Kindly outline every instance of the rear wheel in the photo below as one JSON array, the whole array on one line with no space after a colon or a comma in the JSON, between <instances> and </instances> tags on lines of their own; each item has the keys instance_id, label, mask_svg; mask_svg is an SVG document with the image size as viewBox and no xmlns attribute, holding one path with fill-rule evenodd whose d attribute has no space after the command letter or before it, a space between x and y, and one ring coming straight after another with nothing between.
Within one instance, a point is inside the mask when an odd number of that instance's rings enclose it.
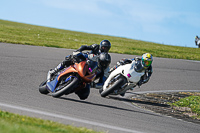
<instances>
[{"instance_id":1,"label":"rear wheel","mask_svg":"<svg viewBox=\"0 0 200 133\"><path fill-rule=\"evenodd\" d=\"M107 88L105 89L107 90L101 90L101 96L104 97L105 97L111 93L115 90L120 88L123 84L124 83L124 79L125 78L121 77L119 79L115 81Z\"/></svg>"},{"instance_id":2,"label":"rear wheel","mask_svg":"<svg viewBox=\"0 0 200 133\"><path fill-rule=\"evenodd\" d=\"M76 78L74 78L72 79L66 83L58 86L52 94L52 96L57 98L65 94L69 94L74 88L78 83L78 79Z\"/></svg>"},{"instance_id":3,"label":"rear wheel","mask_svg":"<svg viewBox=\"0 0 200 133\"><path fill-rule=\"evenodd\" d=\"M43 81L39 86L39 92L42 94L48 94L49 92L46 87L46 82L48 81Z\"/></svg>"}]
</instances>

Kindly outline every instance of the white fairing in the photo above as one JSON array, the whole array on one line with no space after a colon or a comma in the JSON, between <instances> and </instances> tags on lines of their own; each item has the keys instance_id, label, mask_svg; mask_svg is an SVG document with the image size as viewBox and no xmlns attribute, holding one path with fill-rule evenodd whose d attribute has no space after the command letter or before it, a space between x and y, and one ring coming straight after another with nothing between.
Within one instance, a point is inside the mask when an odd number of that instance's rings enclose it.
<instances>
[{"instance_id":1,"label":"white fairing","mask_svg":"<svg viewBox=\"0 0 200 133\"><path fill-rule=\"evenodd\" d=\"M119 74L120 74L124 75L127 79L128 83L129 81L128 85L132 85L132 86L136 85L139 81L141 77L142 76L144 75L144 71L140 72L136 72L134 68L135 64L135 61L134 61L130 64L122 65L120 66L111 73L105 82L103 88L103 90L106 90L106 87L112 78ZM127 86L128 90L130 87L131 86ZM128 78L128 74L130 75Z\"/></svg>"}]
</instances>

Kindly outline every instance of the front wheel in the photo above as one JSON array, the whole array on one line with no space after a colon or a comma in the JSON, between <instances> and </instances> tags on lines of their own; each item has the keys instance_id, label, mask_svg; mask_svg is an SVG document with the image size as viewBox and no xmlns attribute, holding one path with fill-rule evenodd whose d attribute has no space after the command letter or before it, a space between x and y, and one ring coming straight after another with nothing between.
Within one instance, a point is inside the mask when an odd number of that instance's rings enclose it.
<instances>
[{"instance_id":1,"label":"front wheel","mask_svg":"<svg viewBox=\"0 0 200 133\"><path fill-rule=\"evenodd\" d=\"M47 81L43 81L39 86L39 92L42 94L48 94L49 92L46 87L46 85Z\"/></svg>"},{"instance_id":2,"label":"front wheel","mask_svg":"<svg viewBox=\"0 0 200 133\"><path fill-rule=\"evenodd\" d=\"M75 87L78 83L79 82L77 78L73 78L70 82L71 83L66 83L67 85L58 86L56 90L56 92L55 90L52 94L52 96L57 98L65 94L67 94L71 92L74 88L74 85Z\"/></svg>"},{"instance_id":3,"label":"front wheel","mask_svg":"<svg viewBox=\"0 0 200 133\"><path fill-rule=\"evenodd\" d=\"M101 90L101 96L104 97L105 97L111 93L116 89L120 88L123 84L124 83L124 79L122 77L112 83L108 88L105 89L107 90Z\"/></svg>"}]
</instances>

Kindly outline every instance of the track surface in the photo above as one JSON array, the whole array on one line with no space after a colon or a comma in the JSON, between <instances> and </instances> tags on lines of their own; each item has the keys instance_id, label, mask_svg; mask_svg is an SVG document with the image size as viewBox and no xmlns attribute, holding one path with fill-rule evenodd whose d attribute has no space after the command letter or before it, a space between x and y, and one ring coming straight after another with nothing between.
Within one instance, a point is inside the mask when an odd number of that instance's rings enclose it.
<instances>
[{"instance_id":1,"label":"track surface","mask_svg":"<svg viewBox=\"0 0 200 133\"><path fill-rule=\"evenodd\" d=\"M199 133L200 127L198 124L191 123L158 114L138 108L127 101L122 101L100 97L98 90L91 88L91 94L87 100L81 101L74 93L60 98L54 98L49 95L43 95L39 93L38 88L39 84L46 78L47 71L51 68L53 68L63 60L66 55L71 54L73 50L43 47L0 43L0 97L0 109L16 113L57 121L66 124L72 124L76 126L91 128L98 131L109 131L109 133L135 132L152 133L161 133L159 132L168 133ZM150 80L147 84L142 85L141 88L137 88L132 92L155 91L180 90L196 90L200 91L200 84L199 80L200 74L200 62L196 61L170 59L156 58L155 56L153 63L153 71L154 71ZM111 67L121 58L132 58L136 56L117 54L111 54L112 60ZM132 95L128 92L128 96Z\"/></svg>"}]
</instances>

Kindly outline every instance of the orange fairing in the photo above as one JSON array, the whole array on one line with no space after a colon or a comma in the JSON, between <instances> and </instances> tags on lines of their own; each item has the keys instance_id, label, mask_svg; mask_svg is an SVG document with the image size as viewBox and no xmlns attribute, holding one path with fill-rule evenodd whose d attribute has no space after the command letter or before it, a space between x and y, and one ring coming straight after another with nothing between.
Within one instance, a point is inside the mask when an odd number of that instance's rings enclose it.
<instances>
[{"instance_id":1,"label":"orange fairing","mask_svg":"<svg viewBox=\"0 0 200 133\"><path fill-rule=\"evenodd\" d=\"M58 79L64 75L68 74L69 73L74 73L72 72L78 73L81 78L82 78L84 82L91 82L95 79L96 75L94 72L93 74L89 71L88 66L86 63L86 61L83 61L79 63L74 63L76 64L72 65L64 70L64 72L59 75Z\"/></svg>"},{"instance_id":2,"label":"orange fairing","mask_svg":"<svg viewBox=\"0 0 200 133\"><path fill-rule=\"evenodd\" d=\"M69 73L75 72L79 72L76 70L71 66L67 68L59 75L57 80L59 81L60 78L65 75Z\"/></svg>"}]
</instances>

